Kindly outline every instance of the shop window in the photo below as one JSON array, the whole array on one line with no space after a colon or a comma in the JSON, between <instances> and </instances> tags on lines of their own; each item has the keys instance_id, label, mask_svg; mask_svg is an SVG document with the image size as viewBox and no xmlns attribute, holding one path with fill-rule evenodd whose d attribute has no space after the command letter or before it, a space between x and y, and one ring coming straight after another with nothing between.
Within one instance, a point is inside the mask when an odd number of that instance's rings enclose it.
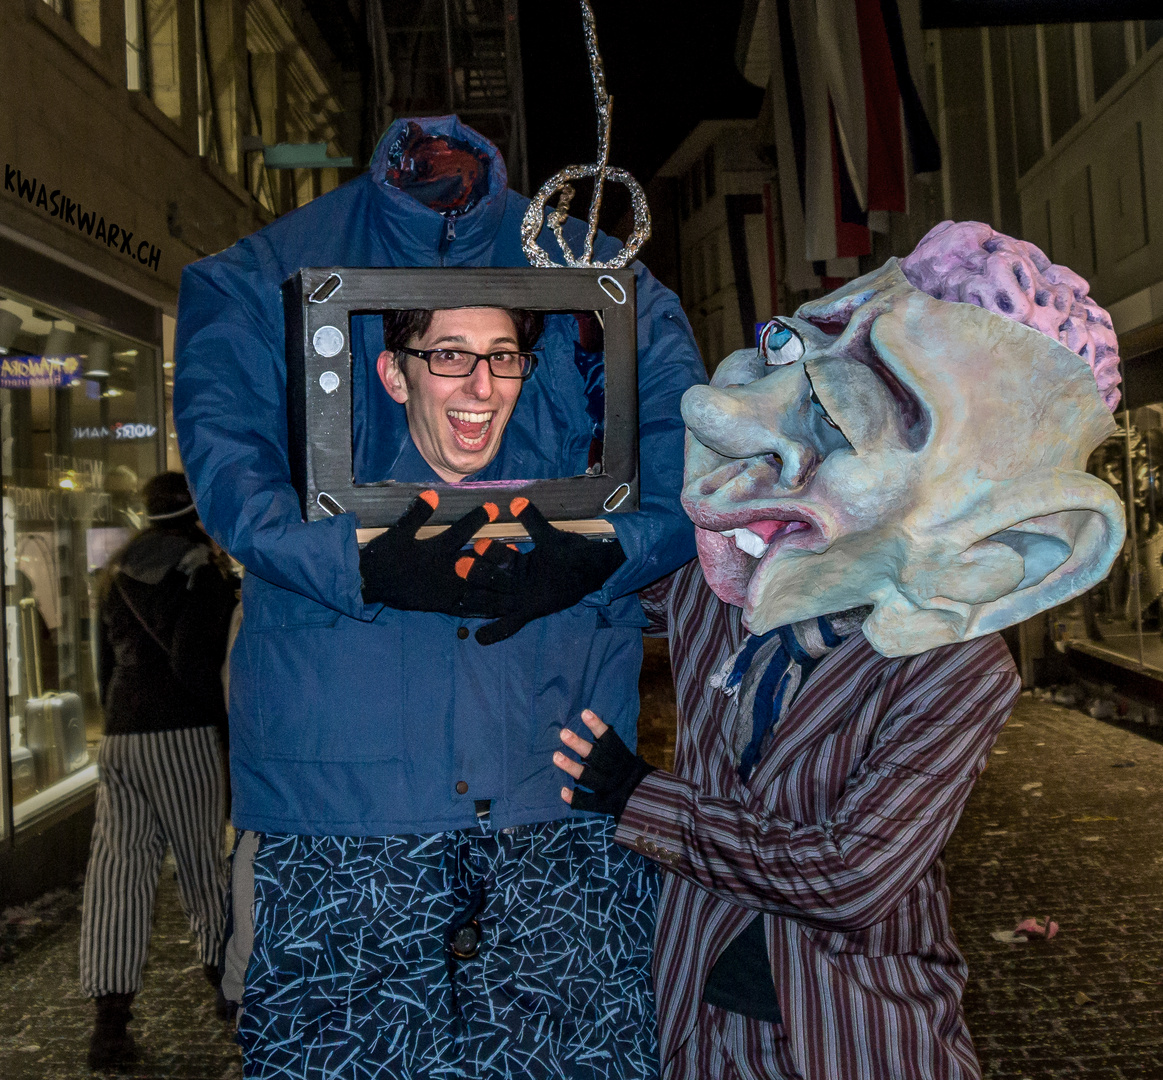
<instances>
[{"instance_id":1,"label":"shop window","mask_svg":"<svg viewBox=\"0 0 1163 1080\"><path fill-rule=\"evenodd\" d=\"M176 122L180 121L181 112L180 101L178 13L178 0L125 0L127 83L129 90L144 92L165 115Z\"/></svg>"},{"instance_id":2,"label":"shop window","mask_svg":"<svg viewBox=\"0 0 1163 1080\"><path fill-rule=\"evenodd\" d=\"M73 320L30 300L5 292L0 293L0 472L2 492L8 738L4 745L10 761L12 819L17 829L96 781L95 749L103 728L98 679L97 608L103 567L142 523L139 487L158 470L160 440L156 349Z\"/></svg>"},{"instance_id":3,"label":"shop window","mask_svg":"<svg viewBox=\"0 0 1163 1080\"><path fill-rule=\"evenodd\" d=\"M68 22L83 38L95 47L100 47L101 42L100 25L100 0L42 0L45 4Z\"/></svg>"},{"instance_id":4,"label":"shop window","mask_svg":"<svg viewBox=\"0 0 1163 1080\"><path fill-rule=\"evenodd\" d=\"M1163 403L1155 403L1115 416L1120 428L1092 454L1087 468L1118 491L1127 510L1127 539L1107 579L1081 597L1051 613L1051 635L1056 641L1118 664L1163 678Z\"/></svg>"}]
</instances>

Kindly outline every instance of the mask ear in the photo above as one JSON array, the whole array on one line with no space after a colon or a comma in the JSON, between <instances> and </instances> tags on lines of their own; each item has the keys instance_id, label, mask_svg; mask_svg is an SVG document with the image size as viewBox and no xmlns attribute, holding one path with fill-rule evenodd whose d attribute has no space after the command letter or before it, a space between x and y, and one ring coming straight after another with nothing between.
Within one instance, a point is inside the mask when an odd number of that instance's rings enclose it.
<instances>
[{"instance_id":1,"label":"mask ear","mask_svg":"<svg viewBox=\"0 0 1163 1080\"><path fill-rule=\"evenodd\" d=\"M1045 469L990 488L980 507L965 518L942 526L938 538L921 554L910 559L901 573L899 588L880 598L863 629L873 647L887 656L907 655L1000 630L1083 593L1105 577L1125 538L1124 506L1114 490L1090 474L1075 470Z\"/></svg>"}]
</instances>

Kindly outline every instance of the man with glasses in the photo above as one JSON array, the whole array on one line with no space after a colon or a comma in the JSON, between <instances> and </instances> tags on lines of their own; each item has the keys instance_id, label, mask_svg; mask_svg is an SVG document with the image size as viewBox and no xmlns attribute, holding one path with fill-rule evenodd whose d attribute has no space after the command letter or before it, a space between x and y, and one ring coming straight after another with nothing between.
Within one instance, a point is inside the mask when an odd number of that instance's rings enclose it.
<instances>
[{"instance_id":1,"label":"man with glasses","mask_svg":"<svg viewBox=\"0 0 1163 1080\"><path fill-rule=\"evenodd\" d=\"M384 350L378 357L376 370L389 396L406 409L409 433L417 451L443 482L456 483L486 467L496 455L506 426L520 396L524 380L532 376L538 357L529 351L540 331L540 319L530 312L488 308L467 308L448 310L397 310L384 313Z\"/></svg>"},{"instance_id":2,"label":"man with glasses","mask_svg":"<svg viewBox=\"0 0 1163 1080\"><path fill-rule=\"evenodd\" d=\"M566 808L548 754L589 705L634 745L644 618L637 591L694 556L693 531L679 504L684 436L678 401L705 373L679 300L635 262L640 508L609 516L617 539L593 539L552 528L525 499L509 505L536 542L466 546L490 512L483 506L431 540L415 534L443 484L582 476L601 454L599 339L570 314L547 315L542 333L525 314L490 307L353 316L352 445L357 482L403 481L433 486L394 526L360 549L354 513L305 523L288 465L282 283L302 267L526 267L520 228L529 200L507 189L505 166L494 145L451 116L393 123L363 175L184 271L179 307L174 412L183 460L206 528L245 568L242 627L231 655L232 820L241 837L234 857L234 928L223 986L242 997L239 1031L246 1077L652 1078L658 1073L650 967L657 879L642 855L614 846L612 822ZM621 245L599 233L594 258L609 260ZM586 223L570 218L562 228L579 251ZM558 250L548 227L540 242Z\"/></svg>"}]
</instances>

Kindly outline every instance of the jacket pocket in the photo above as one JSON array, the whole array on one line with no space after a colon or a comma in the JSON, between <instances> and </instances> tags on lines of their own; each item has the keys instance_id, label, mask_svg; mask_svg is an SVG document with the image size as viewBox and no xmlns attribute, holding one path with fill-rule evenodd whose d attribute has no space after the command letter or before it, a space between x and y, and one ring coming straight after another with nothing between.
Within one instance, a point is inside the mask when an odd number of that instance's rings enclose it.
<instances>
[{"instance_id":1,"label":"jacket pocket","mask_svg":"<svg viewBox=\"0 0 1163 1080\"><path fill-rule=\"evenodd\" d=\"M248 573L243 580L243 600L246 630L251 632L315 626L334 627L341 616L340 612L295 592L278 587Z\"/></svg>"},{"instance_id":2,"label":"jacket pocket","mask_svg":"<svg viewBox=\"0 0 1163 1080\"><path fill-rule=\"evenodd\" d=\"M616 730L628 745L635 745L638 713L638 682L642 661L642 628L647 624L636 595L630 595L603 607L578 606L541 620L541 636L539 640L528 746L538 759L548 762L550 753L560 748L560 729L567 725L586 738L590 738L580 718L581 710L589 708Z\"/></svg>"},{"instance_id":3,"label":"jacket pocket","mask_svg":"<svg viewBox=\"0 0 1163 1080\"><path fill-rule=\"evenodd\" d=\"M375 763L404 758L401 706L400 634L398 624L380 626L337 615L334 621L257 628L250 623L251 609L246 609L232 672L233 728L257 730L261 758L316 763Z\"/></svg>"}]
</instances>

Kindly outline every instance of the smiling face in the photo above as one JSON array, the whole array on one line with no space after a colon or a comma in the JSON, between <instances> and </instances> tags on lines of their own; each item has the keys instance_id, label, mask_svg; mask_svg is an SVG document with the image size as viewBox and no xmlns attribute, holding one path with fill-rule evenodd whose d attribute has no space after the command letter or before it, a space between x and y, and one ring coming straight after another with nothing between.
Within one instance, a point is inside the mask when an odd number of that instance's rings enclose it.
<instances>
[{"instance_id":1,"label":"smiling face","mask_svg":"<svg viewBox=\"0 0 1163 1080\"><path fill-rule=\"evenodd\" d=\"M1071 539L1058 536L1082 524L1068 515L1082 502L1102 504L1105 552L1119 533L1117 501L1091 489L1083 469L1088 452L1113 426L1088 368L1078 356L1034 331L968 304L937 301L909 285L893 261L847 295L810 304L769 333L765 351L742 350L723 360L709 386L691 388L682 401L688 432L683 504L695 524L700 559L709 584L724 601L743 608L747 629L760 634L782 624L871 603L877 609L869 623L889 628L873 644L893 656L978 633L975 608L1042 581L1073 574ZM933 619L958 622L956 633L935 625Z\"/></svg>"},{"instance_id":2,"label":"smiling face","mask_svg":"<svg viewBox=\"0 0 1163 1080\"><path fill-rule=\"evenodd\" d=\"M422 457L445 482L455 483L487 466L494 458L523 386L521 379L493 377L486 362L479 362L471 375L459 379L433 375L423 359L405 354L383 351L377 361L377 373L391 397L405 407L411 437ZM434 311L427 332L411 337L406 347L418 350L446 349L468 351L483 355L521 350L513 318L502 308L465 308Z\"/></svg>"}]
</instances>

